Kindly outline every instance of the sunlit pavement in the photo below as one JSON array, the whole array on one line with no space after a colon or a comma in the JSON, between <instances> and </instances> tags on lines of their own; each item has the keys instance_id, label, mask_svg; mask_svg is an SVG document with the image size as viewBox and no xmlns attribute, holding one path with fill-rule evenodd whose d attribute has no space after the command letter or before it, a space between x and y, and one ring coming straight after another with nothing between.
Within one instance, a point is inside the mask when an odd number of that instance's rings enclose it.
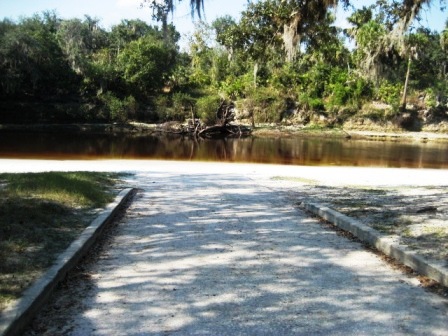
<instances>
[{"instance_id":1,"label":"sunlit pavement","mask_svg":"<svg viewBox=\"0 0 448 336\"><path fill-rule=\"evenodd\" d=\"M135 175L126 177L127 182L141 189L119 226L112 244L89 270L89 290L79 298L81 302L60 313L70 317L62 323L71 335L313 335L321 334L342 335L410 335L448 335L448 306L446 301L419 288L416 281L392 269L375 255L365 250L360 244L339 236L296 208L280 193L264 186L263 181L272 176L289 175L325 180L336 184L348 181L365 185L377 183L380 178L382 184L448 184L444 171L358 169L354 168L294 167L144 161L50 162L0 161L0 171L86 170L133 171ZM47 325L59 321L56 310Z\"/></svg>"},{"instance_id":2,"label":"sunlit pavement","mask_svg":"<svg viewBox=\"0 0 448 336\"><path fill-rule=\"evenodd\" d=\"M357 167L302 166L282 165L256 164L179 161L128 160L45 160L0 159L0 172L26 172L57 171L134 171L167 172L193 174L209 173L214 174L242 174L255 179L278 176L291 176L314 180L326 185L370 185L374 186L399 185L443 185L448 186L448 170L440 169L381 168Z\"/></svg>"}]
</instances>

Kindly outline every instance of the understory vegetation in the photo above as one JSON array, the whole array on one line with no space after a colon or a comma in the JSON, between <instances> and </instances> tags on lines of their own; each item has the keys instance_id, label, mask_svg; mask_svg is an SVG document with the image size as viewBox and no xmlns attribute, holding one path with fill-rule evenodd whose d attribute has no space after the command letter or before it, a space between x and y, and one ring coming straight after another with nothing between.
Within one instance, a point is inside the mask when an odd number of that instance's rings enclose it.
<instances>
[{"instance_id":1,"label":"understory vegetation","mask_svg":"<svg viewBox=\"0 0 448 336\"><path fill-rule=\"evenodd\" d=\"M267 0L249 3L238 21L226 15L209 24L199 22L185 50L181 50L179 44L180 35L174 25L151 25L139 20L125 20L107 30L101 27L99 20L87 16L83 19L61 19L51 11L15 22L5 18L0 23L0 123L59 123L104 122L126 123L130 121L153 122L178 121L200 117L206 125L215 123L214 113L223 99L234 102L237 119L253 123L278 123L310 126L420 130L429 127L436 131L447 131L447 99L448 23L442 32L431 31L412 18L404 22L406 8L391 1L379 1L374 5L353 10L349 18L350 28L342 29L336 26L334 6L312 6L311 1L299 8L306 15L298 16L294 1Z\"/></svg>"},{"instance_id":2,"label":"understory vegetation","mask_svg":"<svg viewBox=\"0 0 448 336\"><path fill-rule=\"evenodd\" d=\"M52 265L60 252L67 248L72 241L77 237L93 218L98 208L102 208L114 199L114 189L118 176L108 173L76 172L72 173L51 172L47 173L0 174L0 312L8 302L19 297L22 291L26 288L47 268Z\"/></svg>"}]
</instances>

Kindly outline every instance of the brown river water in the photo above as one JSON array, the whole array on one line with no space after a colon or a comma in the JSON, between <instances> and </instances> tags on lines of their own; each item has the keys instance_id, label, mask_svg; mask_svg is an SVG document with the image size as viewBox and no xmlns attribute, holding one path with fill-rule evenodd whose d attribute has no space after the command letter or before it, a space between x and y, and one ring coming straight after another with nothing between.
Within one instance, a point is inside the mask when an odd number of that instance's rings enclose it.
<instances>
[{"instance_id":1,"label":"brown river water","mask_svg":"<svg viewBox=\"0 0 448 336\"><path fill-rule=\"evenodd\" d=\"M85 160L104 159L155 159L234 162L267 163L298 165L395 167L418 168L433 168L444 169L448 168L448 143L416 143L372 141L311 137L267 138L252 137L240 139L195 140L188 137L120 134L98 134L69 132L49 133L22 131L0 131L0 158L66 159L81 159Z\"/></svg>"}]
</instances>

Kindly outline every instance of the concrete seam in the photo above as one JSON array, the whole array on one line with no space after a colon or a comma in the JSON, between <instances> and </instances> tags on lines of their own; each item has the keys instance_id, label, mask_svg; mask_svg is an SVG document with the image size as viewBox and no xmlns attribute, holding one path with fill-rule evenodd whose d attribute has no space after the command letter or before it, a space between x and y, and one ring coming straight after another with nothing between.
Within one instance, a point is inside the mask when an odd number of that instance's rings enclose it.
<instances>
[{"instance_id":1,"label":"concrete seam","mask_svg":"<svg viewBox=\"0 0 448 336\"><path fill-rule=\"evenodd\" d=\"M132 188L128 188L121 191L117 196L114 201L107 206L91 223L71 245L59 256L54 265L43 274L32 286L25 290L21 298L9 306L1 313L0 320L0 336L10 336L20 334L39 310L46 302L57 285L66 275L70 270L74 268L81 258L85 255L104 229L112 220L118 211L128 199L130 199L136 190Z\"/></svg>"},{"instance_id":2,"label":"concrete seam","mask_svg":"<svg viewBox=\"0 0 448 336\"><path fill-rule=\"evenodd\" d=\"M374 247L378 250L411 268L420 274L428 277L438 282L443 285L448 287L448 269L441 264L428 260L422 256L408 249L406 246L395 243L392 237L384 236L380 233L356 220L340 213L326 206L316 203L302 203L302 207L306 210L321 217L342 229L351 233L362 241Z\"/></svg>"}]
</instances>

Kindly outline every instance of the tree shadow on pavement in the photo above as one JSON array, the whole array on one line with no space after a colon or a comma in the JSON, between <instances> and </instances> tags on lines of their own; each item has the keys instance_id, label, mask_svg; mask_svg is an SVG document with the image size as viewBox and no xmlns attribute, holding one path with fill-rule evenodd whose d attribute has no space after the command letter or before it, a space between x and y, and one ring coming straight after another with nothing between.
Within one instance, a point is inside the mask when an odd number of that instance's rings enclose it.
<instances>
[{"instance_id":1,"label":"tree shadow on pavement","mask_svg":"<svg viewBox=\"0 0 448 336\"><path fill-rule=\"evenodd\" d=\"M438 298L407 282L404 275L391 269L377 257L363 249L361 245L338 235L294 207L292 203L279 192L265 188L245 178L231 175L187 175L139 173L136 178L142 190L118 225L116 236L108 247L104 249L96 261L87 267L91 275L82 280L86 289L81 302L72 310L68 309L63 313L74 317L64 321L71 335L286 335L413 334L446 335L447 306Z\"/></svg>"},{"instance_id":2,"label":"tree shadow on pavement","mask_svg":"<svg viewBox=\"0 0 448 336\"><path fill-rule=\"evenodd\" d=\"M350 217L354 218L386 235L396 235L396 241L411 248L423 256L442 262L447 260L448 254L448 229L445 224L448 219L448 186L422 186L380 187L376 188L364 187L309 185L294 189L290 188L288 192L289 198L296 203L306 202L323 204Z\"/></svg>"}]
</instances>

